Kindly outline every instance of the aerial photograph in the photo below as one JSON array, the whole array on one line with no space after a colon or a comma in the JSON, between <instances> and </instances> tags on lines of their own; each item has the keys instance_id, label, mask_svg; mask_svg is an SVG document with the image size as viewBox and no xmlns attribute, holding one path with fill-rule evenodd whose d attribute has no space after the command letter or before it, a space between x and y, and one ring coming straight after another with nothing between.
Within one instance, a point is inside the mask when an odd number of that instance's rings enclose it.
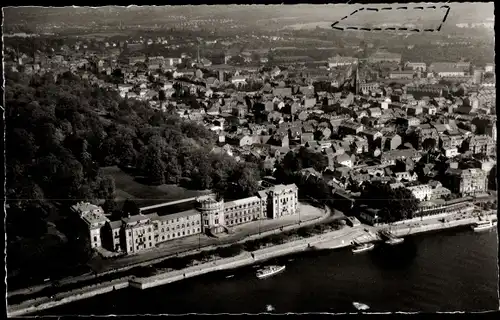
<instances>
[{"instance_id":1,"label":"aerial photograph","mask_svg":"<svg viewBox=\"0 0 500 320\"><path fill-rule=\"evenodd\" d=\"M494 3L446 3L239 5L4 7L2 24L5 122L5 160L6 304L8 317L165 315L373 313L499 312L497 145Z\"/></svg>"}]
</instances>

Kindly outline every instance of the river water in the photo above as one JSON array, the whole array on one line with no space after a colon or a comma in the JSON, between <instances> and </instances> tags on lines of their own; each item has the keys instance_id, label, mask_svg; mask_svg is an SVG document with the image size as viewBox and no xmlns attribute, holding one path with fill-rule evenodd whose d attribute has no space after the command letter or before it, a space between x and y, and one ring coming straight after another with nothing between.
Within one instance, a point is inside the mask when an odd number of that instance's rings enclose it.
<instances>
[{"instance_id":1,"label":"river water","mask_svg":"<svg viewBox=\"0 0 500 320\"><path fill-rule=\"evenodd\" d=\"M426 312L447 311L482 311L499 309L498 288L498 258L497 232L474 233L466 229L456 229L443 232L407 237L403 244L389 248L381 245L371 252L352 254L349 249L303 253L281 258L270 262L285 263L287 267L285 272L264 280L258 280L255 276L255 266L206 275L171 284L142 291L137 289L129 288L43 311L39 315L96 315L212 313L257 313L266 312L266 306L271 305L276 313L331 312L354 312L352 301L365 303L371 307L370 311L422 311Z\"/></svg>"}]
</instances>

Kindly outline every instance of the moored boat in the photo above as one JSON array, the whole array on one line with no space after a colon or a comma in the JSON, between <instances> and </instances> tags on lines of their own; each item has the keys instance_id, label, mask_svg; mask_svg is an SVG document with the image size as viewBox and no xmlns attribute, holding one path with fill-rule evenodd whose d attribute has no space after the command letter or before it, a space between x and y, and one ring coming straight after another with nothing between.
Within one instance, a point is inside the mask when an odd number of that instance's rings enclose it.
<instances>
[{"instance_id":1,"label":"moored boat","mask_svg":"<svg viewBox=\"0 0 500 320\"><path fill-rule=\"evenodd\" d=\"M266 311L269 312L273 311L275 310L274 306L273 306L269 304L266 306Z\"/></svg>"},{"instance_id":2,"label":"moored boat","mask_svg":"<svg viewBox=\"0 0 500 320\"><path fill-rule=\"evenodd\" d=\"M356 245L352 250L353 253L359 253L371 250L376 246L372 243L365 243L367 244Z\"/></svg>"},{"instance_id":3,"label":"moored boat","mask_svg":"<svg viewBox=\"0 0 500 320\"><path fill-rule=\"evenodd\" d=\"M257 278L261 279L270 277L279 273L285 270L286 266L271 265L258 270L256 274Z\"/></svg>"},{"instance_id":4,"label":"moored boat","mask_svg":"<svg viewBox=\"0 0 500 320\"><path fill-rule=\"evenodd\" d=\"M493 222L492 220L487 220L489 221L482 221L473 225L472 224L472 229L476 232L484 231L489 230L497 226L497 222Z\"/></svg>"},{"instance_id":5,"label":"moored boat","mask_svg":"<svg viewBox=\"0 0 500 320\"><path fill-rule=\"evenodd\" d=\"M389 239L385 241L385 244L392 245L400 244L400 243L404 242L404 238L391 238L393 239Z\"/></svg>"},{"instance_id":6,"label":"moored boat","mask_svg":"<svg viewBox=\"0 0 500 320\"><path fill-rule=\"evenodd\" d=\"M352 303L354 307L358 310L368 310L370 307L368 305L358 302L354 302Z\"/></svg>"}]
</instances>

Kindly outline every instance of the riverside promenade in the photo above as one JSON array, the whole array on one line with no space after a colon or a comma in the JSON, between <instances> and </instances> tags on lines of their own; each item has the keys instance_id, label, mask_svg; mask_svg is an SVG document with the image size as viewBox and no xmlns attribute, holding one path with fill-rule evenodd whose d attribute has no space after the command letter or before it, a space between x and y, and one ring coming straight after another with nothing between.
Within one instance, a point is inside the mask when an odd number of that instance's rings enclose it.
<instances>
[{"instance_id":1,"label":"riverside promenade","mask_svg":"<svg viewBox=\"0 0 500 320\"><path fill-rule=\"evenodd\" d=\"M246 241L265 237L274 234L316 224L326 223L333 220L343 217L343 213L336 211L332 212L330 208L320 209L312 206L306 203L300 203L301 214L296 217L286 217L282 219L251 222L243 226L238 226L234 233L225 237L217 238L201 237L201 242L198 236L187 237L162 244L161 247L136 255L126 256L121 258L102 261L98 260L95 264L91 264L94 271L83 275L62 279L58 282L62 287L76 283L98 278L102 276L124 271L137 267L146 266L157 263L174 256L180 257L195 254L203 250L210 250L235 243L242 243ZM26 288L14 290L7 293L8 297L33 294L53 285L49 283L44 283Z\"/></svg>"},{"instance_id":2,"label":"riverside promenade","mask_svg":"<svg viewBox=\"0 0 500 320\"><path fill-rule=\"evenodd\" d=\"M144 278L134 277L119 280L115 282L96 285L88 288L84 288L58 294L50 299L46 297L31 301L26 301L18 305L8 307L8 316L17 316L30 313L101 294L130 286L139 289L145 289L163 285L196 276L222 270L232 269L264 261L272 258L313 249L336 249L350 246L354 240L361 243L379 241L377 231L388 228L388 226L382 226L372 227L363 225L352 227L346 226L341 229L310 237L295 240L279 245L274 245L251 252L245 252L235 257L221 259L193 266L180 270L171 271ZM445 229L474 224L481 220L476 216L450 215L445 223L436 219L426 219L419 223L412 222L407 224L403 223L391 228L391 232L397 236L405 236L413 234ZM490 214L481 218L496 219L496 215Z\"/></svg>"},{"instance_id":3,"label":"riverside promenade","mask_svg":"<svg viewBox=\"0 0 500 320\"><path fill-rule=\"evenodd\" d=\"M130 286L136 288L145 289L162 285L188 278L216 271L231 269L264 261L273 258L293 253L309 250L313 248L318 249L336 249L350 246L355 239L359 243L373 242L381 240L376 232L386 228L383 226L371 230L364 225L352 227L345 227L342 229L315 236L308 238L295 240L281 245L276 245L250 252L246 252L236 257L224 259L187 268L183 270L177 270L145 278L135 278L130 280ZM400 224L398 229L391 230L396 236L405 236L430 231L447 229L465 225L470 225L479 221L479 217L463 217L445 223L431 219L424 220L426 221L418 225L411 225ZM495 215L489 215L482 218L494 219Z\"/></svg>"}]
</instances>

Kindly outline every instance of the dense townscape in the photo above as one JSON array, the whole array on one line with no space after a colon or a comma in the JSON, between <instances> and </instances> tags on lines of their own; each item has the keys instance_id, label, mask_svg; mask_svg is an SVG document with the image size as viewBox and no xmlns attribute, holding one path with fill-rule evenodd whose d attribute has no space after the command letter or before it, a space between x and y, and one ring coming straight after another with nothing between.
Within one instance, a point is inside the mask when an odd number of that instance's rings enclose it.
<instances>
[{"instance_id":1,"label":"dense townscape","mask_svg":"<svg viewBox=\"0 0 500 320\"><path fill-rule=\"evenodd\" d=\"M131 255L138 263L142 254L181 239L196 239L192 247L201 246L201 238L222 238L251 223L283 219L307 214L299 203L310 203L319 210L340 212L349 217L348 223L378 226L416 220L445 213L475 212L480 198L482 210L496 209L496 78L493 57L485 62L465 55L449 60L421 60L411 53L414 44L405 47L358 38L356 33L335 48L302 53L273 45L257 48L237 42L277 42L300 37L289 30L287 35L266 36L242 35L239 41L198 32L195 36L172 36L156 31L135 36L69 36L45 35L5 37L4 51L7 161L7 229L9 278L15 289L90 272L86 264L94 260L105 264ZM132 177L133 183L155 190L167 186L191 192L191 197L126 192L122 176ZM450 38L450 46L461 45L461 39Z\"/></svg>"}]
</instances>

